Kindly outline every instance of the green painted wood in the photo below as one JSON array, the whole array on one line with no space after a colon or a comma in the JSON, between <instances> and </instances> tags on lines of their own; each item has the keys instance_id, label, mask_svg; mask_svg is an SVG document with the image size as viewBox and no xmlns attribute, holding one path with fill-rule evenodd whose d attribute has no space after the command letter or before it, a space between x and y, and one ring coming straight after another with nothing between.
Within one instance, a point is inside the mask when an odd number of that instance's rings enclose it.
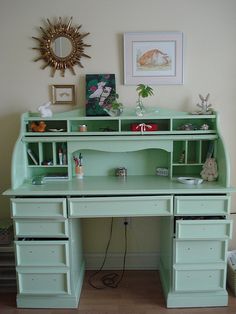
<instances>
[{"instance_id":1,"label":"green painted wood","mask_svg":"<svg viewBox=\"0 0 236 314\"><path fill-rule=\"evenodd\" d=\"M174 200L175 204L175 214L178 215L190 215L188 214L197 215L225 215L229 214L230 210L230 196L228 195L217 195L211 196L207 195L209 196L176 196Z\"/></svg>"},{"instance_id":2,"label":"green painted wood","mask_svg":"<svg viewBox=\"0 0 236 314\"><path fill-rule=\"evenodd\" d=\"M129 196L131 197L110 197L88 198L70 198L68 203L69 207L69 211L68 215L72 218L87 217L106 217L139 216L168 216L173 214L173 210L172 205L173 203L172 196L141 196L135 197Z\"/></svg>"},{"instance_id":3,"label":"green painted wood","mask_svg":"<svg viewBox=\"0 0 236 314\"><path fill-rule=\"evenodd\" d=\"M174 291L179 292L193 292L210 291L225 290L226 270L225 263L218 264L214 263L212 264L188 265L182 265L174 266L173 279L173 287Z\"/></svg>"},{"instance_id":4,"label":"green painted wood","mask_svg":"<svg viewBox=\"0 0 236 314\"><path fill-rule=\"evenodd\" d=\"M16 302L18 308L73 308L77 308L82 288L84 276L85 269L84 262L79 269L79 277L76 276L75 288L72 284L71 286L72 289L71 294L63 294L55 295L51 294L47 295L35 294L37 295L31 294L22 294L18 293Z\"/></svg>"},{"instance_id":5,"label":"green painted wood","mask_svg":"<svg viewBox=\"0 0 236 314\"><path fill-rule=\"evenodd\" d=\"M67 211L66 198L37 198L30 199L24 198L11 198L11 216L15 218L48 218L63 219L67 217Z\"/></svg>"},{"instance_id":6,"label":"green painted wood","mask_svg":"<svg viewBox=\"0 0 236 314\"><path fill-rule=\"evenodd\" d=\"M40 241L34 240L32 241L15 241L16 263L17 266L27 267L31 266L40 267L44 266L45 267L54 267L69 266L69 245L68 241L51 241L53 240L45 241Z\"/></svg>"},{"instance_id":7,"label":"green painted wood","mask_svg":"<svg viewBox=\"0 0 236 314\"><path fill-rule=\"evenodd\" d=\"M173 257L173 239L174 221L173 217L161 217L160 224L160 233L161 237L160 246L160 276L165 296L166 295L167 295L170 290L171 292L172 288L172 279Z\"/></svg>"},{"instance_id":8,"label":"green painted wood","mask_svg":"<svg viewBox=\"0 0 236 314\"><path fill-rule=\"evenodd\" d=\"M117 195L115 196L124 195L140 195L177 194L193 194L197 195L206 194L222 194L233 192L236 190L231 187L226 187L217 181L213 182L205 182L199 185L189 185L178 182L176 178L170 179L165 177L151 176L128 176L125 179L113 176L100 176L96 177L92 176L86 177L86 173L85 176L82 180L75 178L71 180L67 181L48 182L41 186L32 185L29 181L23 184L17 188L8 190L4 192L4 195L13 196L63 196L70 195L74 196L87 195Z\"/></svg>"},{"instance_id":9,"label":"green painted wood","mask_svg":"<svg viewBox=\"0 0 236 314\"><path fill-rule=\"evenodd\" d=\"M228 220L199 220L195 219L197 220L177 220L176 223L176 238L179 239L228 239L232 237L232 221Z\"/></svg>"},{"instance_id":10,"label":"green painted wood","mask_svg":"<svg viewBox=\"0 0 236 314\"><path fill-rule=\"evenodd\" d=\"M14 219L14 221L15 237L28 237L32 238L36 237L43 238L47 238L51 237L56 238L63 238L68 236L68 221L66 220L62 221L58 220L43 219L45 220L35 219L18 219Z\"/></svg>"},{"instance_id":11,"label":"green painted wood","mask_svg":"<svg viewBox=\"0 0 236 314\"><path fill-rule=\"evenodd\" d=\"M68 270L59 267L52 270L49 268L29 268L17 267L16 270L17 272L19 293L23 295L57 295L70 294L70 275Z\"/></svg>"},{"instance_id":12,"label":"green painted wood","mask_svg":"<svg viewBox=\"0 0 236 314\"><path fill-rule=\"evenodd\" d=\"M167 297L167 307L170 308L177 308L198 307L208 307L227 306L228 304L228 294L226 290L224 289L225 290L213 291L207 291L194 293L188 292L189 293L183 292L174 293L170 292Z\"/></svg>"},{"instance_id":13,"label":"green painted wood","mask_svg":"<svg viewBox=\"0 0 236 314\"><path fill-rule=\"evenodd\" d=\"M134 216L161 216L161 226L160 273L168 307L203 306L221 306L227 304L227 294L225 288L226 260L227 241L232 232L232 224L228 219L184 220L177 220L174 234L174 215L186 216L229 215L230 193L234 191L230 186L230 173L229 160L219 128L218 115L191 115L186 112L177 112L160 108L151 108L144 117L136 117L133 112L125 112L121 117L85 117L80 110L54 114L52 118L43 119L47 126L46 133L29 132L29 123L43 120L38 113L27 113L22 115L20 136L15 145L12 162L12 187L3 194L14 197L12 201L12 214L14 221L17 256L17 268L19 291L17 298L18 307L73 308L77 306L82 285L84 266L81 229L79 217ZM214 182L205 182L199 185L186 185L176 181L178 176L199 176L211 143L214 147L214 156L218 163L219 179ZM41 185L32 185L32 178L39 175L43 176L49 173L67 176L67 180L48 181ZM129 129L132 123L152 123L158 123L159 130L155 132L133 132ZM81 180L75 177L73 155L83 154L85 177ZM115 177L115 168L125 166L129 172L126 178ZM156 167L168 167L169 177L156 177ZM63 146L67 163L62 165L59 158L59 152ZM197 130L183 131L182 126L190 123L197 126ZM36 165L29 156L26 149L31 149L37 160ZM79 124L86 124L88 132L79 131ZM203 123L209 124L209 130L199 130ZM34 238L34 241L19 241L19 237ZM183 150L185 151L182 164L179 160ZM51 161L51 165L43 165L46 160ZM70 217L67 219L67 209Z\"/></svg>"},{"instance_id":14,"label":"green painted wood","mask_svg":"<svg viewBox=\"0 0 236 314\"><path fill-rule=\"evenodd\" d=\"M174 240L174 263L180 264L184 264L188 263L192 264L201 263L219 263L226 262L227 241L223 240Z\"/></svg>"}]
</instances>

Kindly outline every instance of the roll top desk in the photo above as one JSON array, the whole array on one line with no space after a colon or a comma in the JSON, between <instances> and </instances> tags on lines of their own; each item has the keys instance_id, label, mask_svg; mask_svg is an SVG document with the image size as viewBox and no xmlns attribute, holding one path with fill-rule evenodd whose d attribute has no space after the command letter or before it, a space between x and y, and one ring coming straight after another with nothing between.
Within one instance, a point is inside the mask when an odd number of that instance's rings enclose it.
<instances>
[{"instance_id":1,"label":"roll top desk","mask_svg":"<svg viewBox=\"0 0 236 314\"><path fill-rule=\"evenodd\" d=\"M89 117L81 116L78 110L54 114L53 118L41 118L38 114L26 113L22 115L20 135L15 145L12 161L12 187L3 194L11 196L11 212L14 223L17 279L18 285L17 306L31 308L74 308L78 306L85 268L81 240L81 218L158 216L161 221L160 274L167 307L226 306L228 301L226 286L226 257L228 241L232 233L232 223L229 218L230 206L230 195L233 190L230 186L230 168L229 159L220 133L217 113L210 115L192 115L188 113L159 109L158 111L139 117L130 115L115 117ZM217 180L196 185L179 183L177 177L199 177L210 148L217 162L219 174ZM76 176L74 157L83 156L84 178L79 180ZM115 176L115 169L120 166L125 167L128 172L127 178ZM32 123L38 125L41 120L46 125L43 132L32 132ZM156 168L165 169L167 176L156 176ZM158 129L154 131L146 129L152 124L158 125ZM81 132L80 125L86 125L86 132ZM33 184L42 179L44 184Z\"/></svg>"}]
</instances>

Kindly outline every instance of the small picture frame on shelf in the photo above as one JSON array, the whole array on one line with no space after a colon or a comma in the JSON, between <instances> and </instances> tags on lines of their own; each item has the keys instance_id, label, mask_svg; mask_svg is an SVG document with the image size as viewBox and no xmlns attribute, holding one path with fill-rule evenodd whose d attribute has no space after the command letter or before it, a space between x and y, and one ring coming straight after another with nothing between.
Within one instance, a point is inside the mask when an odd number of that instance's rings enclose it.
<instances>
[{"instance_id":1,"label":"small picture frame on shelf","mask_svg":"<svg viewBox=\"0 0 236 314\"><path fill-rule=\"evenodd\" d=\"M51 85L52 104L57 105L75 105L75 85Z\"/></svg>"}]
</instances>

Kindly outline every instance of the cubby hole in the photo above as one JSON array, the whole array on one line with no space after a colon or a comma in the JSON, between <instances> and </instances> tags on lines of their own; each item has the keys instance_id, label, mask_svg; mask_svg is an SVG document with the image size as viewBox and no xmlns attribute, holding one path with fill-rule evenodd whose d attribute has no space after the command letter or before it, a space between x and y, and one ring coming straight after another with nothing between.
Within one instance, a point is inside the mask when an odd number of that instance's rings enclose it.
<instances>
[{"instance_id":1,"label":"cubby hole","mask_svg":"<svg viewBox=\"0 0 236 314\"><path fill-rule=\"evenodd\" d=\"M147 149L135 151L127 152L109 152L89 150L86 149L74 152L71 156L72 172L74 177L75 173L75 165L73 157L78 158L81 153L83 160L84 176L115 176L116 169L120 167L125 167L127 170L127 176L154 176L156 173L156 168L167 168L169 171L170 163L170 153L164 150L160 149Z\"/></svg>"},{"instance_id":2,"label":"cubby hole","mask_svg":"<svg viewBox=\"0 0 236 314\"><path fill-rule=\"evenodd\" d=\"M157 132L160 131L170 131L170 120L168 119L147 119L143 118L145 119L125 119L121 121L121 131L131 131L132 129L132 125L137 125L137 126L142 124L146 125L146 131L147 133L150 128L147 126L154 124L158 125L157 126ZM137 132L140 132L138 129Z\"/></svg>"},{"instance_id":3,"label":"cubby hole","mask_svg":"<svg viewBox=\"0 0 236 314\"><path fill-rule=\"evenodd\" d=\"M186 157L185 159L186 153L186 142L184 141L175 141L173 145L173 164L185 164L186 162Z\"/></svg>"},{"instance_id":4,"label":"cubby hole","mask_svg":"<svg viewBox=\"0 0 236 314\"><path fill-rule=\"evenodd\" d=\"M55 149L54 156L56 153L55 161L56 159L56 165L66 165L68 164L67 151L67 143L65 142L57 142L59 143L55 143Z\"/></svg>"},{"instance_id":5,"label":"cubby hole","mask_svg":"<svg viewBox=\"0 0 236 314\"><path fill-rule=\"evenodd\" d=\"M39 125L40 122L44 122L46 125L44 132L67 132L67 121L65 120L45 120L41 119L43 120L27 121L26 128L26 132L29 132L38 133L32 130L32 125ZM37 132L41 135L43 135L43 132Z\"/></svg>"},{"instance_id":6,"label":"cubby hole","mask_svg":"<svg viewBox=\"0 0 236 314\"><path fill-rule=\"evenodd\" d=\"M190 117L191 118L185 119L174 119L173 122L173 127L172 127L174 131L184 131L183 128L184 125L190 125L194 128L191 131L201 130L201 127L206 124L208 125L208 130L215 130L216 128L215 118L196 118L194 119ZM190 130L186 130L186 132L188 131Z\"/></svg>"},{"instance_id":7,"label":"cubby hole","mask_svg":"<svg viewBox=\"0 0 236 314\"><path fill-rule=\"evenodd\" d=\"M175 165L177 166L173 166L172 175L174 177L181 177L179 176L188 177L197 177L199 176L202 169L202 165Z\"/></svg>"},{"instance_id":8,"label":"cubby hole","mask_svg":"<svg viewBox=\"0 0 236 314\"><path fill-rule=\"evenodd\" d=\"M42 145L42 156L41 165L50 166L54 165L55 163L54 164L53 153L53 144L51 142L47 143L48 142L40 144Z\"/></svg>"},{"instance_id":9,"label":"cubby hole","mask_svg":"<svg viewBox=\"0 0 236 314\"><path fill-rule=\"evenodd\" d=\"M175 165L179 165L183 164L188 165L200 165L204 163L207 157L210 153L211 151L214 152L214 141L204 140L193 140L195 141L189 140L182 140L180 141L174 141L173 148L173 164Z\"/></svg>"},{"instance_id":10,"label":"cubby hole","mask_svg":"<svg viewBox=\"0 0 236 314\"><path fill-rule=\"evenodd\" d=\"M215 150L215 142L208 140L181 140L179 141L174 141L173 146L173 155L172 162L173 160L172 167L173 165L172 174L173 177L184 176L199 176L202 169L204 163L207 157L211 156L211 152L214 156Z\"/></svg>"},{"instance_id":11,"label":"cubby hole","mask_svg":"<svg viewBox=\"0 0 236 314\"><path fill-rule=\"evenodd\" d=\"M27 149L27 153L28 165L30 166L34 166L39 165L40 161L39 160L39 147L38 143L28 143L26 149Z\"/></svg>"},{"instance_id":12,"label":"cubby hole","mask_svg":"<svg viewBox=\"0 0 236 314\"><path fill-rule=\"evenodd\" d=\"M187 144L187 164L196 164L201 163L201 153L200 148L201 142L197 141L188 141Z\"/></svg>"},{"instance_id":13,"label":"cubby hole","mask_svg":"<svg viewBox=\"0 0 236 314\"><path fill-rule=\"evenodd\" d=\"M119 130L119 121L117 120L101 119L103 120L94 120L96 119L91 120L87 119L89 120L75 120L70 121L70 131L73 132L79 132L80 126L82 125L86 125L87 131L85 132L118 132Z\"/></svg>"},{"instance_id":14,"label":"cubby hole","mask_svg":"<svg viewBox=\"0 0 236 314\"><path fill-rule=\"evenodd\" d=\"M51 181L64 180L62 179L67 180L69 176L68 171L68 167L66 166L62 166L58 167L34 167L28 168L28 172L27 177L30 181L31 180L36 177L41 177L48 181L53 180Z\"/></svg>"}]
</instances>

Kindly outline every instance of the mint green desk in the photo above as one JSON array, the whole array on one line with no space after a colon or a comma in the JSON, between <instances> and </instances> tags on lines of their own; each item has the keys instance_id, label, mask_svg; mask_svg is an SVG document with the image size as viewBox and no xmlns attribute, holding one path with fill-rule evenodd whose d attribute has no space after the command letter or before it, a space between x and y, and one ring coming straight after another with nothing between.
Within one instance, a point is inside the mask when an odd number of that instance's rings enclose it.
<instances>
[{"instance_id":1,"label":"mint green desk","mask_svg":"<svg viewBox=\"0 0 236 314\"><path fill-rule=\"evenodd\" d=\"M42 119L36 114L25 113L22 117L20 134L15 146L12 161L12 187L3 194L11 196L11 208L15 232L16 268L18 285L17 306L31 308L77 308L85 269L81 239L80 219L92 217L121 217L158 216L161 220L160 274L167 307L183 307L226 306L228 301L226 286L226 256L228 241L232 233L232 222L228 219L230 208L230 195L233 190L230 186L229 167L229 160L219 131L217 114L201 116L180 112L172 112L160 109L158 113L153 112L141 118L136 116L106 117L82 117L77 110L56 114L51 118ZM200 185L189 185L178 182L177 176L199 176L210 146L214 148L213 156L217 159L219 176L216 182L205 182ZM130 124L151 123L158 123L159 130L154 132L130 132ZM83 154L85 175L83 179L76 178L73 156L79 157L79 153ZM47 125L45 133L31 132L30 123L43 120ZM115 168L123 166L129 170L126 180L115 176ZM32 179L38 176L54 177L43 185L32 185ZM155 175L157 166L167 168L169 172L167 178ZM190 123L195 126L194 130L183 131L181 125ZM81 124L87 124L88 132L78 132ZM200 130L203 124L209 124L209 130ZM58 153L63 153L63 163ZM184 155L180 164L180 155ZM30 149L33 159L28 153Z\"/></svg>"}]
</instances>

